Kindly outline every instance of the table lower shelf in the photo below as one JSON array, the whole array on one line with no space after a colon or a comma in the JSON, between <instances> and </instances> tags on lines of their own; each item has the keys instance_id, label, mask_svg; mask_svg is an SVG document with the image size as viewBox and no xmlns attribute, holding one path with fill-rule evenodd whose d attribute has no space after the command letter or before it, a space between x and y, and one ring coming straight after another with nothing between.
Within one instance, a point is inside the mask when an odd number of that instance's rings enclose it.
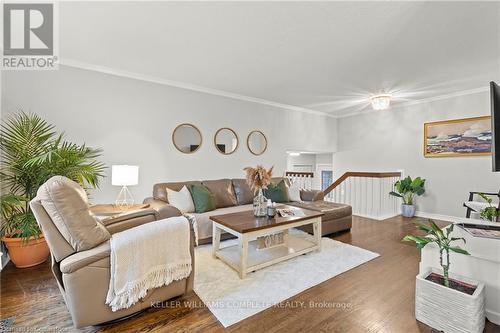
<instances>
[{"instance_id":1,"label":"table lower shelf","mask_svg":"<svg viewBox=\"0 0 500 333\"><path fill-rule=\"evenodd\" d=\"M251 272L277 263L306 253L320 249L320 245L300 237L289 235L286 245L285 244L265 249L258 249L258 240L249 241L247 263L245 273ZM240 273L241 270L240 244L222 248L215 253L216 256L234 269Z\"/></svg>"}]
</instances>

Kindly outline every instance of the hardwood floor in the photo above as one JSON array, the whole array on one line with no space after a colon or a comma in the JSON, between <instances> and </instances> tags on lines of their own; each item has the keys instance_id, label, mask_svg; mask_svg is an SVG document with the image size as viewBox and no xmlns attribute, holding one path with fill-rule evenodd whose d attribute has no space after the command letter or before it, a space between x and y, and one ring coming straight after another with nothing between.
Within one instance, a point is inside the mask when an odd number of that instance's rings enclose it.
<instances>
[{"instance_id":1,"label":"hardwood floor","mask_svg":"<svg viewBox=\"0 0 500 333\"><path fill-rule=\"evenodd\" d=\"M318 285L293 297L289 301L301 301L308 305L312 302L319 305L323 302L346 303L344 308L327 309L307 306L303 308L281 307L271 308L229 327L227 331L234 332L391 332L434 332L430 328L414 320L414 288L420 254L414 245L400 241L404 235L416 232L412 220L399 217L378 221L354 216L352 231L331 238L379 253L380 257ZM221 332L226 330L194 294L178 299L180 306L149 309L137 316L113 325L87 328L82 330L74 329L61 295L47 263L30 269L15 269L10 262L1 273L1 316L3 320L11 318L14 331L91 332ZM488 322L485 329L487 333L500 332L500 327ZM188 301L199 306L190 307Z\"/></svg>"}]
</instances>

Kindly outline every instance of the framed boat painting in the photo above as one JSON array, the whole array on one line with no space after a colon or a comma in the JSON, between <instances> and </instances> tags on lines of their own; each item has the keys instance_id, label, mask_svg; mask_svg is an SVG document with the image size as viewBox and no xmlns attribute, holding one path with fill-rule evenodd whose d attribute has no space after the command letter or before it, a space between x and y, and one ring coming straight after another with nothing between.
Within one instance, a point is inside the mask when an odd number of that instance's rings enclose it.
<instances>
[{"instance_id":1,"label":"framed boat painting","mask_svg":"<svg viewBox=\"0 0 500 333\"><path fill-rule=\"evenodd\" d=\"M492 147L492 139L491 116L484 116L482 117L468 118L425 123L424 126L424 157L430 157L474 156L491 155Z\"/></svg>"}]
</instances>

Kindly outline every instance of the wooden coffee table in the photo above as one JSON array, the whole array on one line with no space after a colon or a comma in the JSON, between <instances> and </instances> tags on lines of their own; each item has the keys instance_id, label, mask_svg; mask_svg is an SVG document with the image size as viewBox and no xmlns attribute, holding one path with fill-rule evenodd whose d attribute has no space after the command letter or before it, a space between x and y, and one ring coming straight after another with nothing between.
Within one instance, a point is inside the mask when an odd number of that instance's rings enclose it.
<instances>
[{"instance_id":1,"label":"wooden coffee table","mask_svg":"<svg viewBox=\"0 0 500 333\"><path fill-rule=\"evenodd\" d=\"M277 215L273 218L262 217L258 218L253 215L253 211L246 211L228 214L211 216L213 224L213 256L221 260L237 271L242 279L246 277L247 273L269 266L312 251L321 251L321 218L324 214L320 212L284 205L276 208L284 208L293 210L297 212L296 216L283 218ZM283 231L286 235L284 243L273 247L262 249L258 248L258 237L279 233ZM310 241L303 238L288 234L288 229L302 226L308 224L313 224L314 240ZM223 231L238 237L238 244L220 249L220 238Z\"/></svg>"}]
</instances>

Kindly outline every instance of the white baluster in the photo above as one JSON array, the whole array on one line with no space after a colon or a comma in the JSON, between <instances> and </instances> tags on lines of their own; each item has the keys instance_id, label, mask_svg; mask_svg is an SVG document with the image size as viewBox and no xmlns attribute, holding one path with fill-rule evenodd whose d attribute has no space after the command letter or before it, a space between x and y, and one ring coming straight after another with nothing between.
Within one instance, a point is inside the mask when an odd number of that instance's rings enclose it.
<instances>
[{"instance_id":1,"label":"white baluster","mask_svg":"<svg viewBox=\"0 0 500 333\"><path fill-rule=\"evenodd\" d=\"M371 198L370 216L374 215L373 214L374 208L374 178L370 178L371 186L371 190L370 194Z\"/></svg>"},{"instance_id":2,"label":"white baluster","mask_svg":"<svg viewBox=\"0 0 500 333\"><path fill-rule=\"evenodd\" d=\"M354 180L354 190L353 188L354 194L354 205L356 206L356 210L358 214L362 214L362 208L360 202L360 189L359 191L360 183L360 177L355 177Z\"/></svg>"},{"instance_id":3,"label":"white baluster","mask_svg":"<svg viewBox=\"0 0 500 333\"><path fill-rule=\"evenodd\" d=\"M354 179L350 178L349 185L349 203L352 207L353 201L353 180Z\"/></svg>"},{"instance_id":4,"label":"white baluster","mask_svg":"<svg viewBox=\"0 0 500 333\"><path fill-rule=\"evenodd\" d=\"M342 203L347 204L347 186L348 180L345 180L342 184Z\"/></svg>"},{"instance_id":5,"label":"white baluster","mask_svg":"<svg viewBox=\"0 0 500 333\"><path fill-rule=\"evenodd\" d=\"M365 195L365 199L363 202L363 204L365 208L365 215L368 215L368 184L369 178L364 178L363 181L363 192Z\"/></svg>"}]
</instances>

